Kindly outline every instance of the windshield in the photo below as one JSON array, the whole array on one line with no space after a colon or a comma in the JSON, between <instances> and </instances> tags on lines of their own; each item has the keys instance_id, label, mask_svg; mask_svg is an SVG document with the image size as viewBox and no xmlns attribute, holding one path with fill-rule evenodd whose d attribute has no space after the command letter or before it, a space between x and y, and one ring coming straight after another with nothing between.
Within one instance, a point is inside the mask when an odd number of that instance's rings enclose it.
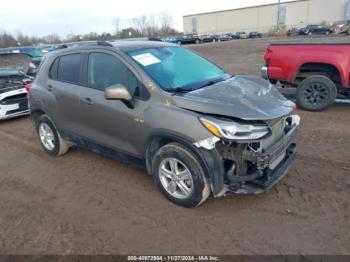
<instances>
[{"instance_id":1,"label":"windshield","mask_svg":"<svg viewBox=\"0 0 350 262\"><path fill-rule=\"evenodd\" d=\"M157 48L144 49L128 52L128 55L133 58L154 81L163 89L167 91L178 90L192 90L217 81L222 78L227 77L227 74L220 68L207 60L185 48L177 47L161 47ZM209 83L208 81L214 81Z\"/></svg>"}]
</instances>

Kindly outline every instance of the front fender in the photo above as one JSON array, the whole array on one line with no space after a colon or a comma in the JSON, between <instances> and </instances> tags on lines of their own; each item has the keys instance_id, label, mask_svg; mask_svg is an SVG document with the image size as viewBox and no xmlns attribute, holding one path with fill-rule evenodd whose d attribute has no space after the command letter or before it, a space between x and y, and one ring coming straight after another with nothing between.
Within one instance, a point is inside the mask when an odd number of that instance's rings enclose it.
<instances>
[{"instance_id":1,"label":"front fender","mask_svg":"<svg viewBox=\"0 0 350 262\"><path fill-rule=\"evenodd\" d=\"M152 166L152 162L153 156L158 149L165 144L172 142L176 142L184 146L194 153L197 158L201 164L205 175L209 184L210 184L214 197L218 197L222 191L224 183L224 169L223 160L217 150L213 149L209 150L202 148L198 148L191 142L185 138L168 133L154 133L147 141L145 148L146 148L145 156L146 160L146 165L148 173L151 174Z\"/></svg>"}]
</instances>

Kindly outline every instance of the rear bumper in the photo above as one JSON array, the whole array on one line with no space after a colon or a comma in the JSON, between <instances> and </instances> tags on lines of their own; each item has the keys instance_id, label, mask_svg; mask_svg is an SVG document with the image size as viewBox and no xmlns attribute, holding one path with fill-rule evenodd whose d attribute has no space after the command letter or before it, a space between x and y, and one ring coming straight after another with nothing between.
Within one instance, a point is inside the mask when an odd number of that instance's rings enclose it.
<instances>
[{"instance_id":1,"label":"rear bumper","mask_svg":"<svg viewBox=\"0 0 350 262\"><path fill-rule=\"evenodd\" d=\"M268 80L268 67L264 66L261 68L261 75L264 79Z\"/></svg>"}]
</instances>

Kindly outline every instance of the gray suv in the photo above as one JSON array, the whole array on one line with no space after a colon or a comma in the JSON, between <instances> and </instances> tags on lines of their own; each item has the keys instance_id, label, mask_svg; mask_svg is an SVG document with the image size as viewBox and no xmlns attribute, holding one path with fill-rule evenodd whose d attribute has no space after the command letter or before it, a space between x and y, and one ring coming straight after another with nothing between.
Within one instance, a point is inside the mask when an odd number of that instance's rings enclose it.
<instances>
[{"instance_id":1,"label":"gray suv","mask_svg":"<svg viewBox=\"0 0 350 262\"><path fill-rule=\"evenodd\" d=\"M256 194L266 191L285 175L295 157L295 145L293 141L301 119L296 115L290 115L296 105L283 97L268 81L253 77L231 76L218 66L188 49L168 43L145 41L122 41L110 43L104 42L67 48L47 54L42 62L38 73L29 91L30 111L43 150L54 157L65 154L71 146L84 148L142 166L153 176L156 184L164 195L174 203L187 207L195 207L204 202L211 193L216 198L230 193L241 194Z\"/></svg>"}]
</instances>

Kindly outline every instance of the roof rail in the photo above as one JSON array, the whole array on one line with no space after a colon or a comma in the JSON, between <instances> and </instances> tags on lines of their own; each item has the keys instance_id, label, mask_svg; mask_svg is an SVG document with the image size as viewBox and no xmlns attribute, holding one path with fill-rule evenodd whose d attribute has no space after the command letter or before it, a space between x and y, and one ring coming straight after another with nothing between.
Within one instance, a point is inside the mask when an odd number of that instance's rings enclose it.
<instances>
[{"instance_id":1,"label":"roof rail","mask_svg":"<svg viewBox=\"0 0 350 262\"><path fill-rule=\"evenodd\" d=\"M79 42L74 42L65 44L69 47L72 46L97 46L95 45L102 46L106 46L113 47L113 46L110 42L106 41L83 41Z\"/></svg>"},{"instance_id":2,"label":"roof rail","mask_svg":"<svg viewBox=\"0 0 350 262\"><path fill-rule=\"evenodd\" d=\"M97 45L103 46L107 46L112 47L114 46L109 42L105 41L97 41Z\"/></svg>"}]
</instances>

